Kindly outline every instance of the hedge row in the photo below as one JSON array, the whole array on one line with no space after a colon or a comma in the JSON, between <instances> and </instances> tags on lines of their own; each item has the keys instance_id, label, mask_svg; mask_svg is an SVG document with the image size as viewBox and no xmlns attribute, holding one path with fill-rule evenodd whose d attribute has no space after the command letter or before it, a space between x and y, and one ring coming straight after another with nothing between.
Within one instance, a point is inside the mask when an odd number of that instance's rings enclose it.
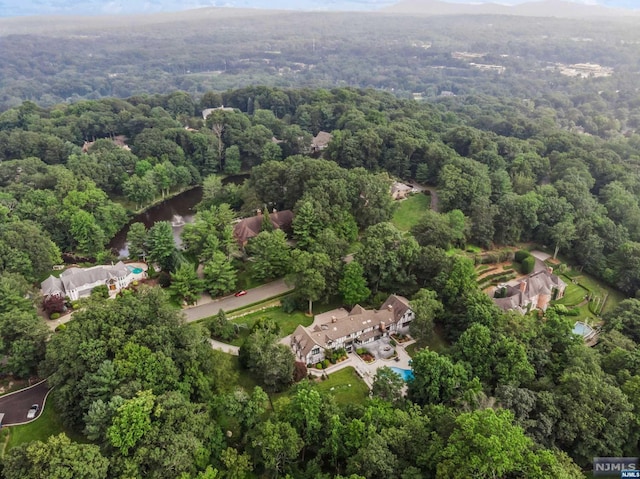
<instances>
[{"instance_id":1,"label":"hedge row","mask_svg":"<svg viewBox=\"0 0 640 479\"><path fill-rule=\"evenodd\" d=\"M501 251L488 253L481 255L474 255L474 265L483 264L487 264L504 262L513 260L514 256L513 251L509 250L505 250Z\"/></svg>"}]
</instances>

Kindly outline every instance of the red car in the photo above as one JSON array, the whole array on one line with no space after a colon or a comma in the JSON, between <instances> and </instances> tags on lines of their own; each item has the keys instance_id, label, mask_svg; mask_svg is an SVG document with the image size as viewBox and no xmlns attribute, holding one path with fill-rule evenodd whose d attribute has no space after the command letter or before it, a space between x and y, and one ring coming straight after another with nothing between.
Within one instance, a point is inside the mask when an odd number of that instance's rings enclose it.
<instances>
[{"instance_id":1,"label":"red car","mask_svg":"<svg viewBox=\"0 0 640 479\"><path fill-rule=\"evenodd\" d=\"M240 297L246 295L248 291L242 290L235 293L236 298L237 297Z\"/></svg>"}]
</instances>

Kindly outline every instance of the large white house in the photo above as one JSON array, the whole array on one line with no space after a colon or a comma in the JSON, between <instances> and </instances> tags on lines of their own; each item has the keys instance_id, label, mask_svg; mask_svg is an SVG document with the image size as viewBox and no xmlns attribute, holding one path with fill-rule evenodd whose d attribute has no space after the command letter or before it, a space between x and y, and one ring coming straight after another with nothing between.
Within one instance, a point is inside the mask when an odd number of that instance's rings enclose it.
<instances>
[{"instance_id":1,"label":"large white house","mask_svg":"<svg viewBox=\"0 0 640 479\"><path fill-rule=\"evenodd\" d=\"M334 310L315 316L314 322L311 327L298 326L291 336L291 347L297 359L308 364L313 364L323 360L327 350L335 350L343 348L349 352L371 342L406 328L415 316L407 299L401 296L391 295L385 302L379 310L367 310L357 304L350 312L342 308Z\"/></svg>"},{"instance_id":2,"label":"large white house","mask_svg":"<svg viewBox=\"0 0 640 479\"><path fill-rule=\"evenodd\" d=\"M72 267L62 272L59 278L51 276L41 283L41 288L43 296L57 295L63 297L68 297L72 300L76 300L82 297L89 296L92 290L96 287L102 285L106 285L109 289L110 294L114 294L122 289L127 287L133 280L141 278L142 271L134 273L137 269L128 267L121 261L114 265L101 265L88 268L84 268Z\"/></svg>"}]
</instances>

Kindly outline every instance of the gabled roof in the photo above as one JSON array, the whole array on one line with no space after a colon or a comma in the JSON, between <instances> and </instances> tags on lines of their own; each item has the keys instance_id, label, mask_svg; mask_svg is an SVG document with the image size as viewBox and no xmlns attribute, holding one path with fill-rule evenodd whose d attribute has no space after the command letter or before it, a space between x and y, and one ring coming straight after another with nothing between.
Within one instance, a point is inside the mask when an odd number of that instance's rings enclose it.
<instances>
[{"instance_id":1,"label":"gabled roof","mask_svg":"<svg viewBox=\"0 0 640 479\"><path fill-rule=\"evenodd\" d=\"M566 287L566 283L546 269L541 269L520 280L514 285L510 285L506 286L506 297L502 298L494 298L494 301L497 306L506 311L516 309L520 310L532 301L536 297L540 295L551 295L554 289L558 289L562 290Z\"/></svg>"},{"instance_id":2,"label":"gabled roof","mask_svg":"<svg viewBox=\"0 0 640 479\"><path fill-rule=\"evenodd\" d=\"M394 314L394 320L398 322L410 307L409 300L403 296L395 295L391 295L380 308L381 310L390 308Z\"/></svg>"},{"instance_id":3,"label":"gabled roof","mask_svg":"<svg viewBox=\"0 0 640 479\"><path fill-rule=\"evenodd\" d=\"M412 190L412 187L406 184L399 182L395 181L391 186L391 192L392 194L400 192L404 192Z\"/></svg>"},{"instance_id":4,"label":"gabled roof","mask_svg":"<svg viewBox=\"0 0 640 479\"><path fill-rule=\"evenodd\" d=\"M124 278L131 272L121 260L115 265L111 266L107 265L101 265L88 268L69 268L61 273L60 278L65 291L76 289L88 284L92 284L101 281L107 281L111 279Z\"/></svg>"},{"instance_id":5,"label":"gabled roof","mask_svg":"<svg viewBox=\"0 0 640 479\"><path fill-rule=\"evenodd\" d=\"M297 345L299 349L298 353L301 358L306 358L313 348L316 346L324 347L324 345L316 342L314 338L307 331L302 325L298 325L298 326L292 335L292 339Z\"/></svg>"},{"instance_id":6,"label":"gabled roof","mask_svg":"<svg viewBox=\"0 0 640 479\"><path fill-rule=\"evenodd\" d=\"M324 131L320 131L312 140L312 148L317 149L321 149L326 148L332 139L332 134Z\"/></svg>"},{"instance_id":7,"label":"gabled roof","mask_svg":"<svg viewBox=\"0 0 640 479\"><path fill-rule=\"evenodd\" d=\"M58 295L56 294L65 295L65 290L62 281L58 278L51 275L47 279L43 281L41 285L42 293L44 296L53 295Z\"/></svg>"},{"instance_id":8,"label":"gabled roof","mask_svg":"<svg viewBox=\"0 0 640 479\"><path fill-rule=\"evenodd\" d=\"M243 245L251 238L255 237L261 232L263 219L263 215L262 214L243 219L237 223L234 227L233 235L240 244ZM269 218L275 230L278 229L288 230L291 226L293 218L293 212L290 210L284 210L275 212L269 214Z\"/></svg>"}]
</instances>

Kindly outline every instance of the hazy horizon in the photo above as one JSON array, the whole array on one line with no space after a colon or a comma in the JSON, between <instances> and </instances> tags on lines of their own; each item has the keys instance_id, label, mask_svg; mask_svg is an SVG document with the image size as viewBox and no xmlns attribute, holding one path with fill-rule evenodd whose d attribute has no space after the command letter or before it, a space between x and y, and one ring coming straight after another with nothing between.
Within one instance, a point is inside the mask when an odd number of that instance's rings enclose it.
<instances>
[{"instance_id":1,"label":"hazy horizon","mask_svg":"<svg viewBox=\"0 0 640 479\"><path fill-rule=\"evenodd\" d=\"M95 15L156 13L180 11L209 7L218 7L295 10L306 11L373 11L403 2L391 0L240 0L116 0L110 1L88 0L42 0L36 5L17 0L0 0L0 17L13 17L43 15ZM584 5L597 5L616 8L638 9L637 0L561 0ZM518 5L524 3L532 3L540 0L438 0L445 3L464 4L481 4L490 3L506 5Z\"/></svg>"}]
</instances>

